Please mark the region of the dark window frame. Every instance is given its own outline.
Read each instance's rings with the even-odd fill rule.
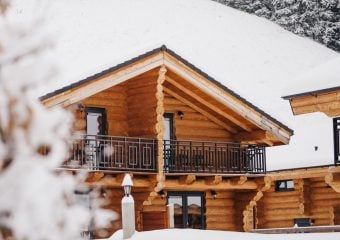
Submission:
[[[290,179],[288,180],[279,180],[275,182],[275,191],[278,192],[294,191],[295,190],[294,186],[293,188],[288,188],[288,182],[292,181],[294,185],[294,181]],[[284,183],[284,187],[280,187],[282,183]]]
[[[333,118],[333,130],[334,148],[334,163],[336,164],[340,164],[340,144],[339,140],[340,134],[340,117],[335,117],[337,118]]]
[[[206,209],[205,192],[193,191],[168,191],[167,194],[167,206],[169,203],[169,197],[172,196],[178,196],[182,197],[182,204],[183,210],[182,208],[183,220],[183,228],[187,228],[186,224],[188,221],[188,203],[187,201],[189,196],[197,196],[201,197],[201,220],[200,218],[201,224],[201,229],[206,229],[206,219],[205,215],[206,213]]]
[[[297,227],[309,227],[313,225],[314,221],[313,219],[309,218],[294,218],[294,226],[296,223]]]
[[[174,113],[171,113],[167,112],[165,113],[164,113],[163,117],[165,118],[169,118],[170,120],[170,140],[175,140],[174,129]]]

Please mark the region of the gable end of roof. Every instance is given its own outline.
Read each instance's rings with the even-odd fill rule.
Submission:
[[[251,108],[290,133],[292,136],[294,133],[294,131],[284,124],[254,105],[241,96],[222,84],[222,83],[218,81],[191,63],[189,62],[173,51],[166,47],[166,45],[163,45],[160,47],[152,50],[119,64],[93,75],[74,83],[64,87],[42,96],[39,99],[43,101],[64,92],[80,86],[83,84],[90,82],[109,73],[121,68],[134,63],[142,59],[161,51],[165,52],[169,54],[208,80],[218,87],[222,89],[226,92]]]

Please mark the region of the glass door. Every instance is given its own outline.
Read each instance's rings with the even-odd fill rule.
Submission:
[[[86,144],[85,148],[86,156],[86,165],[90,165],[88,167],[97,169],[103,165],[104,157],[103,152],[105,141],[104,137],[101,135],[106,135],[106,112],[104,108],[85,108],[86,116]]]
[[[204,192],[168,192],[168,204],[173,204],[174,208],[174,227],[177,228],[205,229],[205,215]]]

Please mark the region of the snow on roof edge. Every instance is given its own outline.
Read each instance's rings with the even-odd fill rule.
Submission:
[[[288,100],[292,99],[293,98],[301,97],[309,95],[314,95],[324,93],[340,90],[340,86],[335,87],[328,88],[312,91],[311,91],[300,93],[284,96],[282,96],[283,99]]]

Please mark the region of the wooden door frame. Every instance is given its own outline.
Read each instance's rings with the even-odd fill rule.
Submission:
[[[163,117],[165,118],[169,118],[170,120],[170,140],[175,140],[174,127],[174,113],[173,113],[168,112],[164,113]]]

